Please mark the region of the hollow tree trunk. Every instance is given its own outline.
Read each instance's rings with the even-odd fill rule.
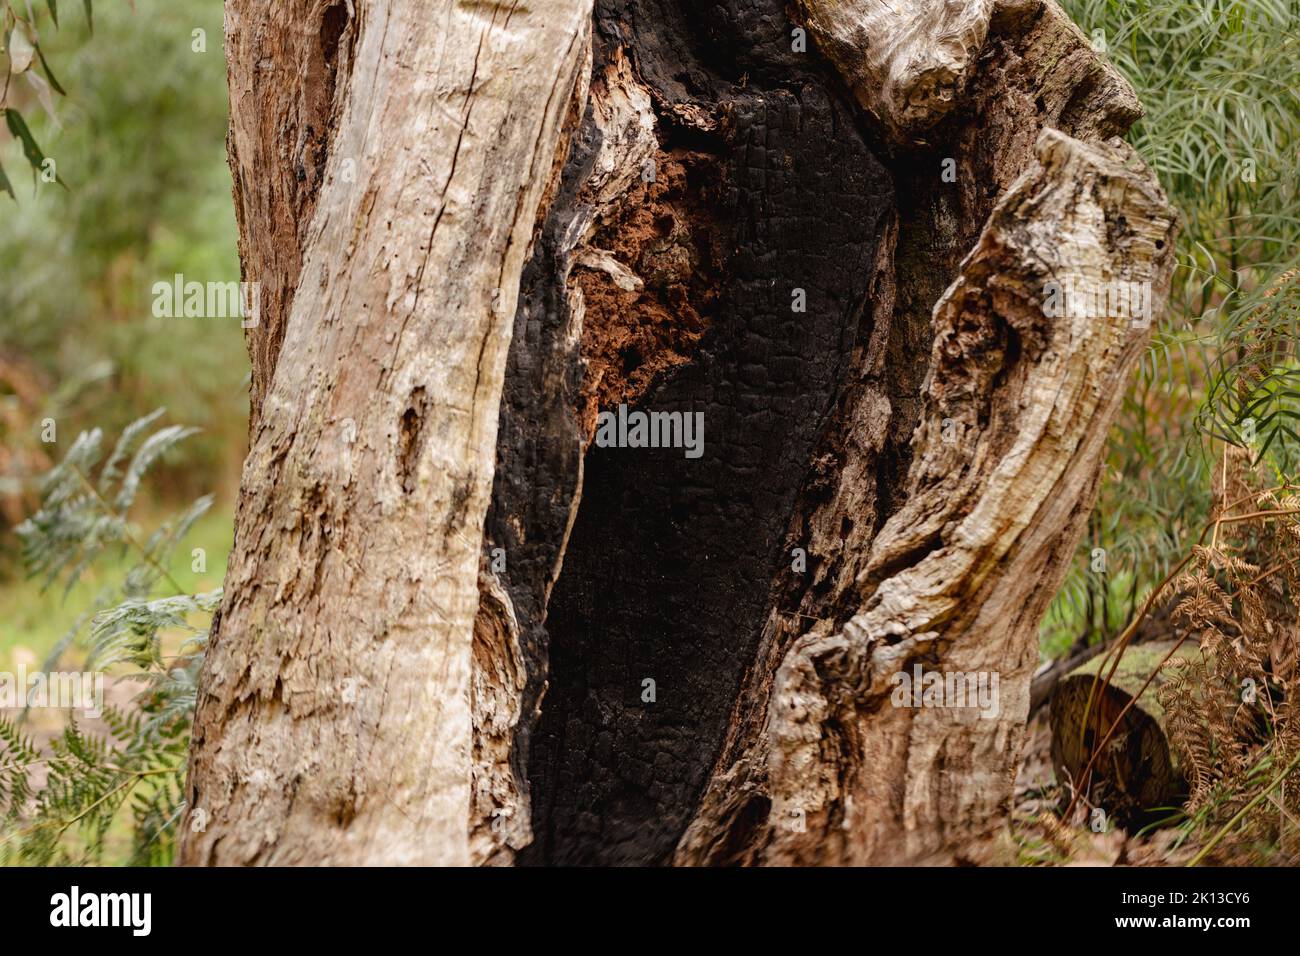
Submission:
[[[1050,309],[1051,282],[1148,288],[1157,316],[1169,284],[1174,222],[1153,177],[1115,136],[1139,115],[1134,96],[1051,1],[906,4],[762,0],[550,0],[521,9],[455,2],[432,12],[409,0],[312,6],[228,1],[232,147],[245,279],[262,282],[262,322],[251,334],[253,420],[226,598],[203,675],[188,788],[207,825],[186,833],[183,862],[802,863],[978,861],[1004,817],[1027,713],[1038,622],[1068,565],[1094,497],[1105,436],[1148,330],[1122,317]],[[919,664],[932,671],[998,675],[997,711],[891,706],[892,677]],[[602,417],[621,408],[703,419],[702,447],[611,447]]]

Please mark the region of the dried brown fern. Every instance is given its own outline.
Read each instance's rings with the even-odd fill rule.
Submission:
[[[1215,475],[1214,532],[1209,544],[1195,546],[1185,571],[1173,582],[1179,601],[1174,618],[1185,632],[1199,639],[1200,655],[1170,661],[1159,697],[1167,715],[1169,738],[1183,759],[1190,794],[1187,808],[1193,829],[1221,829],[1231,821],[1233,832],[1213,839],[1221,861],[1263,858],[1279,863],[1300,853],[1294,820],[1300,816],[1300,772],[1292,770],[1279,780],[1272,775],[1300,755],[1300,682],[1297,678],[1300,626],[1296,600],[1300,590],[1300,499],[1289,486],[1266,488],[1246,449],[1227,448]],[[1264,785],[1271,787],[1266,799],[1259,799]]]

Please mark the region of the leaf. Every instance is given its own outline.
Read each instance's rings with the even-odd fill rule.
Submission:
[[[54,23],[56,27],[58,27],[58,23],[57,0],[47,0],[47,5]]]
[[[221,603],[222,590],[212,592],[176,595],[148,600],[133,598],[96,615],[92,624],[90,666],[100,671],[118,663],[130,663],[146,669],[152,664],[162,667],[164,662],[157,654],[153,639],[159,630],[199,631],[190,621],[190,615],[199,614],[209,618]]]
[[[100,491],[106,494],[121,475],[121,469],[127,458],[135,449],[141,436],[154,422],[164,414],[165,409],[160,407],[147,415],[132,422],[123,431],[100,475],[99,482]]]
[[[53,125],[57,128],[61,125],[54,110],[54,104],[49,83],[37,73],[33,71],[23,75],[35,91],[38,99]]]
[[[120,513],[124,514],[134,501],[142,477],[155,460],[179,442],[198,432],[197,428],[172,425],[158,430],[141,444],[125,473],[114,501],[114,508]]]
[[[42,67],[53,89],[61,95],[67,96],[65,91],[52,72],[44,55],[43,49],[37,45],[37,53]]]
[[[24,72],[31,66],[35,53],[35,47],[23,24],[19,22],[14,26],[9,35],[7,49],[10,62],[10,71],[15,74]]]
[[[90,32],[93,34],[92,0],[83,0],[83,4]]]
[[[26,123],[19,112],[11,107],[5,110],[6,122],[10,131],[22,144],[24,154],[35,173],[40,171],[45,155],[35,141]]]
[[[4,171],[2,166],[0,166],[0,188],[9,193],[10,197],[16,201],[16,197],[12,185]]]

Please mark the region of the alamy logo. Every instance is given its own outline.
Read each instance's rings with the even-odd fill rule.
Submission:
[[[88,719],[102,716],[104,685],[103,672],[36,672],[29,674],[20,663],[17,674],[0,671],[0,709],[15,708],[59,708],[80,710]]]
[[[617,412],[603,411],[598,414],[595,441],[596,447],[659,448],[683,448],[686,459],[696,459],[702,456],[704,444],[704,412],[662,412],[628,411],[627,404],[619,404]]]
[[[175,274],[171,282],[163,281],[155,282],[151,289],[153,296],[152,314],[158,318],[240,318],[242,327],[249,328],[258,326],[260,310],[260,284],[256,282],[186,281],[182,274]]]
[[[131,927],[135,936],[149,936],[151,929],[151,893],[81,893],[75,884],[68,893],[58,893],[51,897],[50,925],[56,927]]]
[[[1051,280],[1044,285],[1043,311],[1046,316],[1089,319],[1110,317],[1129,320],[1133,328],[1148,328],[1152,321],[1152,290],[1150,281],[1099,281],[1086,277],[1067,276],[1063,281]]]
[[[978,710],[981,718],[996,718],[1000,712],[999,697],[999,676],[997,672],[954,672],[926,671],[917,663],[910,674],[901,670],[890,678],[895,687],[890,700],[895,707],[931,708],[966,708]]]

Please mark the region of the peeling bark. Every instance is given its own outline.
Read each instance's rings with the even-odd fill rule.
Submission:
[[[255,418],[225,605],[204,676],[189,794],[216,824],[184,841],[185,862],[332,862],[800,864],[980,861],[1004,816],[1028,708],[1038,621],[1064,573],[1094,498],[1104,439],[1147,331],[1120,318],[1049,315],[1044,303],[1051,278],[1148,284],[1158,316],[1172,268],[1173,219],[1151,175],[1117,137],[1140,113],[1131,91],[1051,0],[908,5],[776,0],[597,0],[593,9],[554,0],[526,11],[453,2],[435,17],[393,0],[336,9],[276,4],[250,35],[241,0],[231,0],[232,153],[246,273],[271,285],[263,327],[252,332]],[[890,706],[892,675],[919,663],[929,670],[998,673],[999,714]],[[705,455],[598,445],[596,415],[618,408],[705,414]],[[314,160],[296,192],[254,174],[263,162],[284,177],[286,128]],[[299,80],[258,86],[260,55],[277,36]],[[290,28],[294,16],[328,26],[317,45]],[[360,166],[355,185],[339,179],[344,156]],[[333,688],[360,689],[345,706]]]
[[[244,469],[226,597],[206,658],[187,787],[189,806],[207,813],[207,828],[186,830],[179,855],[184,863],[247,864],[469,863],[470,859],[472,625],[479,606],[478,571],[483,522],[492,482],[499,399],[511,329],[512,304],[572,95],[587,64],[590,7],[575,0],[546,0],[523,9],[481,3],[352,2],[345,76],[335,78],[326,116],[292,120],[302,141],[333,127],[324,159],[311,154],[321,184],[307,206],[281,187],[299,157],[265,152],[289,147],[283,116],[296,91],[263,71],[295,68],[285,49],[325,9],[304,3],[255,4],[230,0],[232,143],[243,205],[241,249],[249,278],[273,284],[284,312],[249,339],[257,380],[251,447]],[[477,701],[493,733],[511,711]],[[317,102],[312,67],[299,76],[306,101]],[[484,655],[502,667],[504,650]]]
[[[224,37],[232,108],[228,142],[243,281],[259,284],[258,323],[247,335],[252,364],[251,406],[255,423],[275,369],[299,278],[307,236],[352,70],[357,29],[352,6],[346,1],[309,3],[281,0],[263,4],[227,3]]]

